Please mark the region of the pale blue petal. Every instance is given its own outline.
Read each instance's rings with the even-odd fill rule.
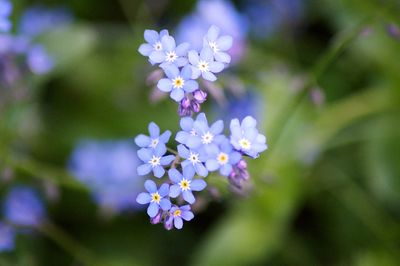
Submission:
[[[164,36],[168,36],[169,34],[168,30],[164,29],[165,30],[161,30],[159,36],[160,34],[160,39]]]
[[[152,218],[156,216],[159,210],[159,208],[158,204],[157,204],[153,202],[154,203],[150,203],[150,205],[149,205],[147,210],[147,214]]]
[[[209,62],[213,61],[213,52],[211,48],[206,46],[205,48],[204,46],[200,53],[200,57],[201,59],[207,61],[205,62]]]
[[[189,150],[183,145],[181,144],[177,146],[178,152],[178,153],[181,157],[186,159],[187,158],[188,158],[190,154]]]
[[[171,135],[171,131],[167,130],[165,132],[160,135],[159,140],[164,143],[167,143],[168,142]]]
[[[192,204],[196,201],[195,200],[193,193],[189,190],[184,191],[182,192],[183,198],[184,200],[190,204]]]
[[[165,183],[161,185],[159,191],[158,191],[160,196],[163,197],[167,196],[169,193],[169,185]]]
[[[254,142],[258,135],[258,130],[255,128],[248,128],[246,129],[245,129],[244,133],[244,137],[248,139],[249,141]]]
[[[165,170],[162,166],[158,165],[157,167],[156,165],[153,169],[153,172],[155,177],[160,178],[165,174]]]
[[[169,200],[165,198],[163,198],[162,200],[161,198],[160,205],[161,209],[165,211],[167,211],[171,208],[171,204],[170,200]]]
[[[233,152],[229,154],[229,163],[234,164],[238,163],[241,159],[242,157],[240,153],[238,152]]]
[[[175,198],[179,196],[181,192],[181,190],[179,186],[177,185],[172,185],[170,188],[169,196],[173,198]]]
[[[202,72],[202,76],[205,80],[212,81],[212,82],[217,80],[217,77],[212,73],[208,71],[206,72]]]
[[[169,79],[173,79],[177,77],[179,74],[179,69],[174,65],[173,64],[166,66],[164,69],[164,71],[166,75]]]
[[[226,35],[224,36],[220,36],[222,37],[218,38],[217,43],[218,48],[222,51],[226,51],[230,49],[232,46],[233,42],[233,38],[230,36]]]
[[[172,90],[171,94],[170,95],[171,98],[177,102],[180,102],[184,97],[184,93],[183,89],[175,88],[177,89]]]
[[[163,156],[165,154],[167,149],[166,150],[166,145],[163,143],[158,142],[160,143],[155,147],[154,152],[156,156]]]
[[[142,148],[147,147],[150,145],[151,141],[151,139],[149,137],[142,134],[141,134],[137,136],[134,141],[135,141],[136,145]]]
[[[190,180],[194,177],[195,173],[194,168],[192,167],[183,167],[183,177],[189,180]]]
[[[207,33],[207,39],[210,41],[216,41],[219,35],[220,30],[217,26],[213,25],[209,28],[209,29]]]
[[[232,170],[232,166],[230,164],[227,164],[223,165],[220,169],[220,174],[224,176],[228,176],[231,172]]]
[[[188,59],[184,57],[179,57],[175,60],[174,64],[175,62],[176,66],[181,67],[182,67],[188,64]]]
[[[153,122],[149,123],[148,129],[151,137],[152,138],[154,138],[152,139],[159,137],[160,131],[159,127]]]
[[[144,162],[147,163],[152,157],[153,153],[151,149],[147,148],[143,148],[139,150],[138,149],[137,154],[139,158],[140,159]]]
[[[187,139],[190,135],[190,134],[184,131],[179,131],[176,136],[175,140],[180,143],[185,144],[186,144],[187,140]]]
[[[144,55],[145,56],[149,56],[154,49],[152,46],[146,43],[145,44],[141,44],[138,50],[140,54]]]
[[[143,176],[149,174],[152,168],[151,165],[146,163],[146,164],[141,165],[137,167],[137,174],[141,176]]]
[[[180,75],[185,81],[191,78],[192,73],[191,68],[188,64],[187,66],[183,67],[181,71]]]
[[[189,148],[194,149],[195,149],[201,146],[202,144],[200,138],[198,136],[194,136],[190,135],[187,140],[186,144]]]
[[[180,172],[176,169],[173,168],[168,171],[168,175],[171,181],[176,184],[180,182],[182,178],[182,176]]]
[[[208,172],[204,165],[202,163],[198,163],[194,165],[195,170],[197,174],[203,177],[206,177],[208,174]]]
[[[144,185],[146,190],[150,193],[153,193],[157,191],[157,187],[154,181],[150,180],[146,180]]]
[[[194,214],[190,211],[182,211],[181,216],[184,220],[189,221],[193,219],[194,218]],[[183,209],[182,206],[181,209]],[[184,205],[187,206],[189,205]]]
[[[196,121],[200,121],[203,122],[208,125],[208,123],[205,113],[201,112],[203,113],[198,114],[197,118],[196,116]]]
[[[200,191],[204,189],[207,185],[205,181],[202,179],[196,179],[191,182],[191,190],[196,191]]]
[[[160,79],[157,84],[158,89],[159,89],[164,92],[169,92],[171,91],[173,86],[172,87],[172,83],[170,79],[162,78],[164,79]]]
[[[144,39],[150,44],[155,44],[159,39],[159,34],[154,30],[145,30],[144,33]]]
[[[187,80],[184,85],[184,88],[183,88],[185,92],[189,92],[187,93],[193,92],[198,89],[199,86],[197,82],[193,80]]]
[[[225,63],[227,64],[231,62],[231,56],[228,54],[224,52],[218,52],[214,54],[215,60],[219,62]]]
[[[206,168],[210,171],[214,171],[218,169],[220,165],[219,164],[217,160],[215,159],[209,159],[211,160],[207,160],[206,164]]]
[[[174,162],[175,156],[173,155],[169,155],[162,157],[160,160],[160,164],[164,166],[169,165],[173,160]]]
[[[175,228],[180,229],[183,227],[183,222],[181,218],[179,217],[174,217],[174,224]]]
[[[147,193],[143,192],[139,194],[136,199],[136,202],[140,204],[146,204],[150,202],[151,201],[151,197],[149,193]]]
[[[164,36],[161,38],[161,42],[164,50],[167,51],[171,51],[175,50],[176,45],[175,40],[172,36]]]
[[[162,63],[165,59],[165,53],[161,51],[154,51],[150,54],[149,58],[152,62],[157,63]]]
[[[188,52],[188,59],[190,63],[191,64],[196,66],[198,64],[199,60],[199,56],[197,52],[198,51],[192,50]]]
[[[257,122],[254,118],[250,116],[246,116],[243,120],[241,124],[242,127],[245,128],[255,128],[257,126]]]
[[[175,51],[177,55],[183,57],[181,56],[186,56],[187,53],[190,47],[190,44],[188,43],[183,43],[179,45],[178,45],[175,50]]]
[[[184,131],[188,131],[188,132],[192,130],[193,126],[193,119],[189,117],[184,117],[182,118],[181,118],[180,122],[180,126]]]
[[[222,120],[219,120],[212,124],[211,128],[210,126],[210,131],[214,136],[217,135],[221,134],[223,130],[224,126],[224,124]]]
[[[224,64],[220,62],[210,62],[209,65],[209,70],[214,73],[218,73],[222,71],[224,68]]]
[[[191,78],[194,79],[200,78],[198,77],[201,75],[201,71],[196,67],[195,66],[191,66],[192,74]]]

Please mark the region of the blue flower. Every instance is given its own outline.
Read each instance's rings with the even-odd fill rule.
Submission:
[[[15,232],[13,228],[9,225],[6,224],[2,222],[0,222],[0,252],[9,251],[13,250],[15,245]]]
[[[160,208],[165,211],[168,211],[171,207],[171,203],[169,199],[165,198],[169,193],[169,184],[162,184],[158,190],[156,184],[151,180],[147,180],[144,185],[148,193],[142,192],[137,196],[136,201],[140,204],[146,204],[150,203],[147,210],[147,214],[152,218],[156,216],[159,212]]]
[[[147,43],[141,44],[138,50],[143,56],[150,56],[151,53],[157,51],[161,51],[165,50],[162,48],[164,48],[161,42],[161,38],[165,36],[169,36],[168,30],[161,30],[159,34],[157,31],[151,30],[145,30],[144,35],[144,39],[145,39]],[[153,64],[156,62],[149,61]]]
[[[201,179],[197,179],[193,180],[194,174],[194,169],[191,167],[183,167],[183,176],[179,171],[175,169],[170,169],[168,172],[169,177],[173,184],[170,188],[169,197],[175,198],[182,194],[184,200],[192,205],[195,201],[192,191],[200,191],[204,189],[207,185],[205,181]]]
[[[198,135],[194,128],[194,120],[190,117],[186,116],[188,117],[182,117],[180,121],[180,126],[182,130],[177,133],[175,140],[182,144],[186,145],[188,140],[190,136],[194,136]],[[207,120],[204,113],[201,113],[197,116],[196,121],[207,121]]]
[[[199,175],[204,177],[208,175],[208,172],[203,163],[205,163],[208,158],[207,154],[202,150],[196,151],[198,150],[190,150],[185,146],[181,144],[177,146],[179,156],[185,159],[181,164],[183,168],[187,168],[185,167],[191,168]]]
[[[267,149],[266,140],[265,136],[259,133],[256,128],[257,122],[253,117],[247,116],[242,120],[241,124],[238,119],[231,120],[230,128],[231,132],[231,136],[230,140],[235,149],[251,157],[256,158],[259,156],[259,153]]]
[[[209,46],[212,50],[216,61],[224,63],[230,63],[231,59],[230,55],[224,52],[230,49],[232,47],[233,41],[232,37],[228,35],[220,36],[220,30],[217,26],[213,25],[214,26],[211,26],[207,33],[207,34],[204,38],[204,44],[205,46]]]
[[[210,47],[206,46],[201,50],[200,56],[197,51],[193,50],[189,51],[188,58],[192,68],[192,79],[197,79],[201,75],[205,79],[209,81],[214,81],[218,79],[213,73],[220,73],[224,68],[224,63],[214,61],[213,51]]]
[[[218,149],[213,149],[209,154],[209,158],[206,162],[206,168],[210,171],[215,171],[219,169],[220,174],[224,176],[228,176],[232,172],[233,166],[239,162],[242,157],[240,153],[234,150],[231,144],[227,138],[219,145]]]
[[[17,186],[13,188],[8,194],[4,203],[4,215],[7,221],[11,222],[13,224],[23,226],[39,226],[43,221],[45,217],[45,210],[43,205],[35,191],[28,187]]]
[[[198,89],[198,83],[191,79],[192,72],[190,66],[183,67],[181,71],[174,65],[166,66],[164,70],[167,77],[162,79],[158,81],[157,87],[162,91],[166,92],[170,92],[170,97],[176,101],[176,102],[180,102],[184,97],[185,93],[189,93],[193,92]]]
[[[140,192],[142,186],[143,178],[137,176],[136,171],[139,161],[136,155],[137,151],[133,144],[130,140],[104,141],[87,140],[79,143],[71,155],[68,167],[72,174],[81,182],[89,188],[95,201],[100,205],[101,209],[110,212],[115,213],[127,210],[133,210],[139,207],[135,200],[135,196]]]
[[[9,32],[12,26],[11,22],[9,19],[12,9],[12,5],[10,1],[6,0],[0,0],[0,32]]]
[[[194,218],[194,214],[191,211],[190,205],[183,205],[185,206],[177,207],[179,206],[174,206],[170,209],[168,218],[165,222],[165,228],[168,230],[172,229],[173,225],[175,228],[180,229],[183,227],[183,220],[188,221],[192,220]]]
[[[148,136],[142,134],[138,135],[135,139],[135,142],[139,147],[144,148],[156,148],[157,145],[161,144],[165,145],[169,140],[171,133],[169,130],[166,131],[160,135],[160,130],[158,126],[153,122],[151,122],[148,127],[149,132],[149,136]]]
[[[165,171],[164,166],[168,165],[175,159],[175,155],[171,155],[163,156],[166,152],[166,145],[158,145],[154,148],[141,148],[137,153],[138,157],[145,163],[137,167],[137,173],[142,176],[149,174],[152,170],[155,177],[160,178],[164,175]]]
[[[176,47],[175,39],[171,36],[164,35],[161,39],[162,50],[158,51],[153,51],[149,56],[150,60],[155,63],[160,63],[161,68],[171,64],[174,64],[179,67],[182,67],[188,63],[186,56],[189,48],[189,43],[183,43],[177,46]]]
[[[27,57],[27,62],[30,69],[33,73],[38,74],[44,74],[48,72],[53,68],[54,64],[53,60],[48,54],[44,48],[40,45],[36,45],[31,48],[28,52]]]

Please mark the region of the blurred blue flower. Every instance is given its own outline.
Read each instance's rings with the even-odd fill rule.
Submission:
[[[208,156],[205,152],[204,150],[197,150],[189,149],[184,145],[181,144],[177,146],[179,156],[185,160],[181,162],[182,167],[184,168],[189,167],[187,168],[192,168],[197,174],[204,177],[208,175],[208,172],[204,164],[208,158]]]
[[[170,169],[168,172],[169,177],[173,184],[170,188],[169,197],[175,198],[182,194],[184,200],[190,204],[192,204],[196,201],[192,191],[200,191],[204,189],[207,185],[205,181],[201,179],[197,179],[193,180],[195,172],[192,167],[183,167],[183,176],[179,171],[175,169]]]
[[[70,24],[73,20],[73,15],[68,9],[60,7],[58,8],[48,8],[40,6],[36,6],[26,10],[22,16],[19,26],[19,33],[26,36],[34,37],[48,31],[56,30],[59,27]]]
[[[165,224],[165,228],[168,230],[172,229],[173,225],[175,228],[180,229],[183,227],[183,220],[188,221],[192,220],[194,218],[194,214],[191,211],[190,205],[183,205],[185,206],[177,207],[179,206],[174,206],[170,209],[168,218],[166,219]]]
[[[140,204],[149,204],[147,211],[148,214],[151,218],[156,217],[159,212],[160,208],[165,211],[168,211],[171,207],[171,203],[169,199],[165,198],[169,193],[169,184],[162,184],[158,190],[155,183],[151,180],[146,180],[145,185],[144,183],[145,188],[149,193],[143,192],[137,196],[136,201]]]
[[[229,50],[232,46],[233,42],[233,38],[229,35],[219,36],[220,34],[220,30],[217,26],[213,25],[214,26],[211,26],[207,33],[207,34],[204,38],[204,46],[208,46],[212,49],[215,60],[219,62],[226,63],[230,63],[231,59],[230,55],[225,52]]]
[[[259,153],[267,149],[266,140],[265,136],[259,133],[256,127],[257,122],[252,116],[248,116],[243,119],[241,124],[238,119],[233,119],[230,124],[231,136],[230,140],[235,149],[251,157],[256,158],[259,156]]]
[[[164,166],[169,165],[175,159],[175,155],[168,155],[164,156],[167,150],[166,145],[158,145],[153,149],[147,148],[143,148],[138,151],[137,154],[140,160],[141,160],[145,163],[138,166],[137,171],[138,175],[143,176],[149,174],[152,170],[155,177],[160,178],[165,174]]]
[[[53,68],[54,64],[53,60],[46,51],[43,46],[39,45],[34,45],[29,51],[27,55],[27,63],[31,71],[36,74],[44,74],[48,72]]]
[[[0,252],[9,251],[13,250],[15,245],[15,232],[13,228],[9,225],[6,224],[2,222],[0,222]]]
[[[209,154],[209,158],[206,162],[206,168],[210,171],[215,171],[219,169],[220,174],[224,176],[228,176],[232,172],[233,166],[239,162],[242,157],[240,153],[234,150],[232,145],[227,138],[217,147],[219,148],[211,150]]]
[[[235,40],[231,49],[230,50],[230,54],[235,62],[239,60],[245,52],[246,48],[246,39],[248,28],[248,24],[245,17],[237,11],[231,2],[227,0],[203,0],[198,2],[196,9],[193,13],[183,19],[177,29],[177,40],[191,43],[194,50],[201,50],[203,43],[203,37],[205,36],[211,25],[216,25],[220,30],[222,34],[227,34],[233,37]]]
[[[197,79],[201,75],[205,79],[209,81],[214,81],[218,79],[213,73],[218,73],[222,71],[225,67],[223,63],[214,60],[213,51],[210,47],[206,46],[201,50],[200,55],[197,51],[193,50],[189,51],[188,56],[189,61],[191,65],[192,71],[192,79]]]
[[[166,35],[161,38],[162,50],[150,52],[152,53],[149,55],[150,61],[156,63],[160,63],[160,66],[163,67],[173,64],[179,67],[185,66],[188,62],[186,56],[188,50],[190,46],[189,43],[182,43],[177,46],[175,40],[172,36]]]
[[[164,68],[165,73],[167,77],[159,80],[157,86],[160,90],[166,92],[170,92],[170,97],[176,101],[176,102],[180,102],[184,97],[185,93],[191,93],[198,89],[199,86],[197,82],[191,79],[192,73],[190,66],[183,67],[181,71],[174,65],[171,65]]]
[[[9,19],[12,9],[12,5],[10,1],[6,0],[0,0],[0,33],[3,32],[9,32],[11,29],[12,25],[10,20]]]
[[[28,187],[19,186],[13,188],[8,194],[5,200],[4,205],[4,215],[6,220],[13,224],[23,226],[40,226],[43,222],[45,218],[45,210],[43,204],[34,190]]]
[[[69,162],[69,169],[74,176],[91,190],[94,198],[99,205],[104,209],[116,212],[135,209],[139,206],[135,203],[135,196],[139,193],[143,179],[136,175],[136,168],[138,164],[138,159],[136,155],[136,150],[132,142],[123,140],[119,141],[102,141],[86,140],[79,143],[71,155]]]
[[[150,136],[147,136],[143,134],[138,135],[135,139],[135,144],[142,148],[156,148],[156,146],[160,144],[164,144],[164,145],[168,142],[171,135],[171,132],[168,130],[166,131],[160,135],[160,130],[158,126],[153,122],[151,122],[148,127],[149,135]]]

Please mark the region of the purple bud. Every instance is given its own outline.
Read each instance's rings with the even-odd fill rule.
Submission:
[[[173,227],[173,216],[171,215],[169,215],[166,219],[164,223],[164,226],[166,230],[171,230]]]
[[[207,93],[201,90],[196,90],[193,94],[193,98],[200,104],[204,102],[205,100],[206,102],[207,94]]]
[[[237,163],[237,167],[242,170],[248,169],[247,168],[247,162],[245,160],[241,160]]]
[[[153,224],[157,224],[161,222],[163,214],[162,210],[160,209],[156,216],[150,219],[150,223]]]
[[[190,107],[191,102],[190,99],[189,100],[186,96],[180,103],[180,104],[182,107],[182,108],[186,109]]]
[[[387,25],[386,29],[389,35],[398,40],[400,40],[400,29],[397,25],[393,24],[388,24],[390,25]]]
[[[192,110],[197,113],[201,110],[201,107],[199,103],[197,102],[193,102],[192,105]]]

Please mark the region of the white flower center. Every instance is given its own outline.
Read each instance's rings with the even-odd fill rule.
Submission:
[[[240,146],[243,150],[247,150],[251,149],[251,143],[248,139],[244,138],[243,138],[239,140],[239,144]]]
[[[217,160],[220,165],[224,165],[228,163],[229,159],[229,155],[225,153],[221,152],[217,157]]]
[[[179,182],[178,186],[179,185],[182,191],[190,190],[190,186],[191,180],[188,180],[184,178]]]
[[[220,49],[219,48],[216,42],[214,42],[210,41],[209,44],[210,47],[213,51],[215,53],[219,52]]]
[[[205,61],[201,60],[198,63],[197,68],[202,72],[208,72],[209,70],[209,63]]]
[[[153,154],[152,158],[147,162],[150,163],[153,168],[159,165],[160,165],[160,161],[161,157],[158,157],[154,155]]]
[[[162,45],[160,41],[156,42],[153,46],[154,50],[159,51],[163,50],[162,49]]]
[[[155,148],[158,144],[159,143],[159,139],[157,137],[156,139],[152,139],[150,146],[151,148]]]
[[[210,132],[205,133],[204,135],[202,135],[201,139],[202,137],[202,143],[205,144],[209,144],[213,141],[214,137]]]
[[[197,133],[193,127],[192,130],[190,132],[191,136],[197,136]]]
[[[172,80],[172,84],[174,89],[179,89],[183,88],[185,82],[183,78],[179,76],[177,77],[176,78]]]
[[[200,156],[196,153],[193,153],[191,151],[188,159],[193,165],[199,163],[200,163],[199,157],[197,156]]]
[[[155,192],[151,194],[151,202],[154,202],[158,204],[160,203],[161,197],[158,192]]]
[[[176,51],[169,51],[171,52],[167,52],[166,55],[165,60],[168,62],[173,63],[178,57],[175,52]]]

